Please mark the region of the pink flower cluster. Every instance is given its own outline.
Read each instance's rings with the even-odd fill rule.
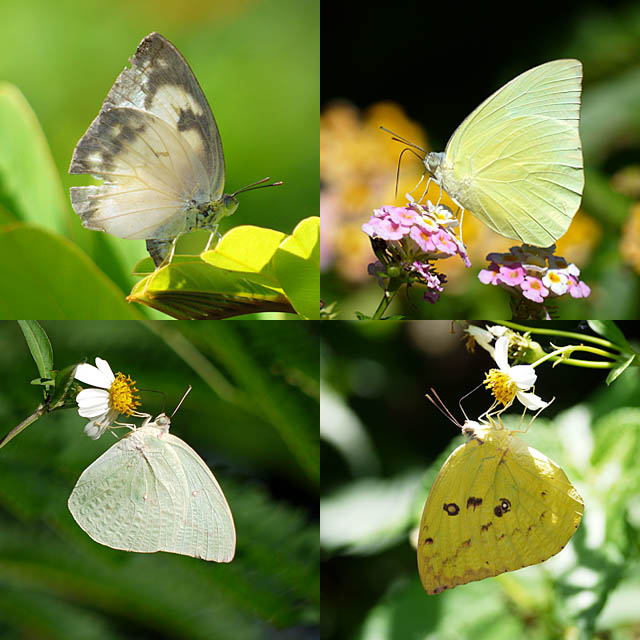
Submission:
[[[458,226],[459,222],[447,207],[426,202],[426,206],[411,202],[407,207],[384,206],[375,210],[369,221],[362,226],[362,230],[372,239],[372,245],[379,260],[369,266],[369,274],[377,276],[382,287],[386,289],[386,284],[391,277],[402,277],[408,284],[419,283],[427,286],[428,290],[424,296],[425,300],[436,302],[446,279],[443,274],[438,274],[430,262],[459,254],[468,268],[471,264],[464,247],[452,229]]]
[[[591,291],[587,284],[579,280],[580,271],[574,263],[569,263],[562,257],[554,255],[555,244],[548,248],[538,248],[527,244],[511,248],[509,253],[489,253],[486,259],[490,261],[488,268],[481,270],[478,275],[479,280],[485,284],[499,285],[506,289],[520,294],[532,302],[541,303],[568,293],[575,298],[588,297]]]

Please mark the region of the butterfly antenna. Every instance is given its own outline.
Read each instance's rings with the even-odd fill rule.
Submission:
[[[408,146],[426,153],[426,150],[416,144],[411,142],[405,138],[384,127],[385,126],[380,126],[380,129],[388,133],[392,136],[392,140],[400,142]]]
[[[192,390],[192,386],[190,384],[183,395],[183,396],[174,410],[170,417],[170,418],[174,418],[173,417],[178,410],[188,394]]]
[[[240,193],[261,188],[263,188],[282,185],[284,183],[282,181],[278,181],[270,184],[263,184],[271,179],[267,176],[266,178],[246,186],[238,190],[231,194],[232,198],[233,197]]]
[[[428,394],[424,394],[440,412],[453,423],[460,428],[463,428],[443,402],[440,398],[434,388],[431,388],[431,393],[435,396],[436,400]]]
[[[408,146],[401,151],[398,159],[396,177],[395,193],[393,197],[397,197],[398,193],[399,178],[401,162],[404,153],[408,151],[412,153],[423,163],[423,157],[413,149],[417,149],[425,153],[427,152],[417,145],[409,141],[403,137],[380,125],[380,129],[388,133],[392,136],[392,139]]]
[[[462,406],[462,402],[469,396],[483,386],[483,382],[478,385],[459,399],[459,406],[466,420],[468,420],[468,417]]]

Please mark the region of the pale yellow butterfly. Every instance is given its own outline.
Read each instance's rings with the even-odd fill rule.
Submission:
[[[579,131],[582,75],[582,64],[576,59],[563,59],[546,63],[526,71],[509,82],[480,104],[459,126],[448,141],[445,151],[427,153],[423,161],[429,174],[461,208],[466,210],[503,236],[536,246],[545,247],[552,245],[566,232],[580,204],[584,185],[583,157]]]

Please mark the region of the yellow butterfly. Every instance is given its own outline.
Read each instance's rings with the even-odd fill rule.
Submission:
[[[562,550],[580,524],[584,506],[583,500],[562,469],[547,457],[517,437],[517,432],[507,429],[500,420],[489,416],[486,422],[466,421],[461,429],[469,441],[455,449],[441,469],[429,494],[421,520],[418,543],[418,567],[422,583],[428,595],[437,594],[446,589],[542,562]]]

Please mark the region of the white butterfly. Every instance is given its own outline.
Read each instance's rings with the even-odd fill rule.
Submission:
[[[90,174],[105,181],[102,186],[71,187],[72,206],[86,228],[103,231],[122,238],[147,239],[147,248],[157,267],[171,261],[177,236],[195,229],[212,230],[208,248],[221,218],[234,213],[238,205],[236,195],[266,182],[268,178],[230,194],[224,194],[225,166],[222,145],[218,129],[209,105],[189,65],[177,49],[159,33],[152,33],[142,40],[128,67],[122,72],[109,92],[99,113],[75,148],[69,174]]]
[[[232,514],[221,488],[208,467],[196,452],[179,438],[169,433],[170,418],[161,413],[153,422],[149,415],[141,427],[133,429],[84,470],[70,496],[68,506],[76,522],[95,541],[112,548],[143,553],[162,551],[186,555],[217,562],[230,562],[235,554],[236,536]]]

